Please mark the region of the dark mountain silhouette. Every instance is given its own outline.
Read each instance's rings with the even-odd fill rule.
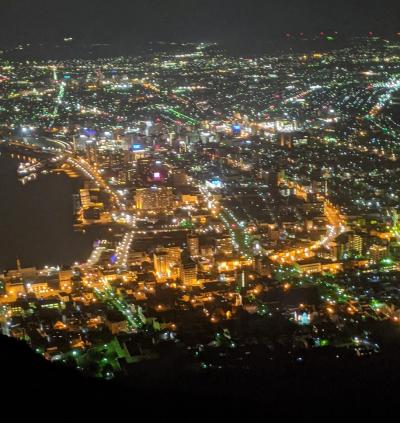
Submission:
[[[396,410],[400,364],[397,351],[364,359],[347,358],[334,361],[328,351],[324,355],[310,354],[301,365],[288,364],[284,359],[269,366],[261,366],[262,370],[248,371],[241,369],[207,372],[202,373],[189,371],[182,361],[184,357],[172,354],[168,359],[145,362],[134,367],[127,374],[111,382],[85,377],[76,370],[49,362],[31,350],[27,344],[1,335],[0,340],[0,366],[1,384],[3,388],[2,401],[18,413],[27,413],[33,418],[46,410],[58,413],[54,417],[86,412],[90,416],[114,413],[141,415],[143,419],[162,416],[177,420],[184,419],[189,415],[231,416],[252,415],[306,418],[313,418],[361,416],[385,416]],[[22,408],[21,404],[31,405]]]

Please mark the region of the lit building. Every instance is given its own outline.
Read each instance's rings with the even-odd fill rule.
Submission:
[[[291,132],[281,132],[279,135],[279,144],[281,147],[285,147],[289,149],[291,149],[293,145],[293,133]]]
[[[221,236],[223,237],[216,238],[215,241],[216,251],[225,255],[229,255],[233,253],[232,246],[232,241],[230,236]]]
[[[181,255],[182,251],[180,247],[176,246],[167,246],[169,247],[164,247],[160,250],[167,253],[168,259],[176,264],[179,264],[181,260]]]
[[[363,247],[363,240],[360,235],[350,231],[339,235],[336,239],[337,251],[337,259],[341,259],[344,258],[351,253],[354,253],[359,256],[362,255]]]
[[[168,259],[168,255],[165,251],[154,252],[153,258],[154,264],[154,268],[158,282],[162,282],[169,278],[171,273],[170,268],[170,260]]]
[[[377,263],[385,257],[387,256],[388,250],[386,246],[385,246],[374,244],[369,248],[368,253],[370,258],[373,262]]]
[[[194,194],[192,194],[182,193],[180,196],[181,203],[185,205],[194,205],[198,204],[198,196]]]
[[[313,258],[305,259],[297,262],[297,265],[300,272],[309,274],[318,273],[336,273],[343,270],[343,266],[341,262],[333,262],[329,260],[325,260],[323,259],[317,260]]]
[[[106,326],[107,326],[111,333],[112,334],[125,333],[129,332],[129,329],[128,322],[121,313],[113,312],[108,312],[105,321]]]
[[[91,164],[95,164],[97,161],[97,149],[95,141],[89,140],[87,141],[86,142],[86,157],[87,161]]]
[[[43,296],[47,294],[49,294],[49,287],[47,282],[45,281],[35,281],[35,282],[27,284],[27,291],[31,293],[33,293],[38,296]]]
[[[196,235],[188,235],[187,238],[187,242],[189,253],[191,257],[197,257],[199,254],[199,237]]]
[[[180,271],[182,283],[186,286],[191,286],[196,285],[198,284],[197,273],[197,265],[194,261],[189,258],[185,258],[182,262],[180,267]]]
[[[60,270],[59,275],[59,281],[60,289],[64,291],[67,290],[67,291],[71,290],[72,286],[72,270]]]
[[[162,184],[166,181],[167,177],[167,170],[162,166],[156,162],[156,163],[151,166],[148,173],[146,177],[146,181],[151,184]]]
[[[167,279],[176,279],[180,273],[177,271],[179,265],[181,261],[181,248],[174,246],[170,247],[161,248],[157,249],[153,256],[154,264],[154,268],[158,282],[163,282]]]
[[[157,211],[170,211],[173,206],[173,193],[171,187],[154,187],[156,186],[148,188],[141,188],[136,191],[136,208],[140,210]]]
[[[26,293],[26,289],[22,279],[20,278],[9,278],[5,283],[5,292],[9,297],[14,298],[25,295]]]
[[[150,173],[150,169],[152,165],[153,162],[151,158],[149,157],[145,157],[137,160],[137,172],[140,177],[144,179]]]

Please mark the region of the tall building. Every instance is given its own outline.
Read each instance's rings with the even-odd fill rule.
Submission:
[[[91,164],[95,164],[97,161],[97,147],[96,142],[92,141],[93,140],[88,140],[86,143],[86,157],[87,161]]]
[[[350,242],[349,246],[351,250],[356,251],[358,255],[362,255],[363,249],[363,241],[362,237],[359,234],[353,233],[350,238]]]
[[[136,169],[137,175],[142,181],[146,181],[147,180],[147,176],[150,172],[151,167],[153,163],[153,159],[149,157],[145,157],[137,159],[136,164]]]
[[[349,231],[341,234],[336,238],[337,252],[337,257],[339,260],[345,258],[350,253],[354,253],[357,255],[361,256],[363,251],[363,240],[361,236],[353,231]]]
[[[377,263],[385,257],[386,257],[388,253],[388,249],[386,246],[374,244],[369,248],[368,252],[370,258],[373,262]]]
[[[179,264],[181,260],[181,255],[182,251],[180,247],[176,246],[168,246],[160,249],[160,251],[167,253],[168,259],[175,264]]]
[[[187,242],[189,253],[191,257],[197,257],[199,254],[199,237],[196,235],[192,235],[192,234],[187,236]]]
[[[181,279],[183,284],[187,286],[193,286],[198,284],[197,273],[197,265],[194,261],[187,257],[185,257],[182,261],[180,268]]]
[[[154,269],[156,274],[157,280],[161,282],[167,280],[165,279],[169,278],[171,273],[170,268],[171,262],[169,261],[167,252],[161,251],[159,251],[154,253],[153,257],[154,265]]]
[[[321,179],[323,180],[313,180],[311,186],[311,190],[313,194],[322,194],[326,196],[328,193],[328,183],[326,179]]]
[[[321,171],[319,170],[317,171],[313,171],[311,177],[311,190],[312,194],[322,194],[326,196],[328,193],[328,186],[327,179],[323,176]]]
[[[173,206],[173,192],[171,187],[154,187],[156,186],[148,188],[141,188],[136,191],[136,208],[140,210],[166,211],[170,211]]]
[[[168,279],[176,279],[179,275],[179,266],[181,263],[181,248],[177,246],[171,246],[159,248],[155,251],[153,256],[155,273],[158,281],[162,282]]]

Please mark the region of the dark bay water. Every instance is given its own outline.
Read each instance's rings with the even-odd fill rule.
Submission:
[[[91,230],[84,234],[74,231],[73,224],[73,207],[72,194],[78,191],[82,183],[81,179],[72,179],[64,174],[50,174],[40,176],[34,181],[22,186],[17,177],[16,168],[19,163],[3,153],[0,157],[0,269],[16,268],[16,257],[20,258],[22,266],[34,266],[71,264],[75,261],[83,261],[89,256],[94,240],[99,237],[95,230]]]

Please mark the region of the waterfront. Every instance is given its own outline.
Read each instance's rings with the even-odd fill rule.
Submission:
[[[98,236],[98,229],[92,228],[84,234],[73,230],[73,205],[72,194],[78,190],[82,183],[81,179],[72,179],[64,174],[55,174],[41,175],[34,181],[22,186],[17,177],[16,170],[18,162],[3,154],[0,158],[0,191],[1,195],[0,212],[0,269],[15,268],[17,256],[25,266],[62,265],[84,260],[89,256],[93,242]]]

